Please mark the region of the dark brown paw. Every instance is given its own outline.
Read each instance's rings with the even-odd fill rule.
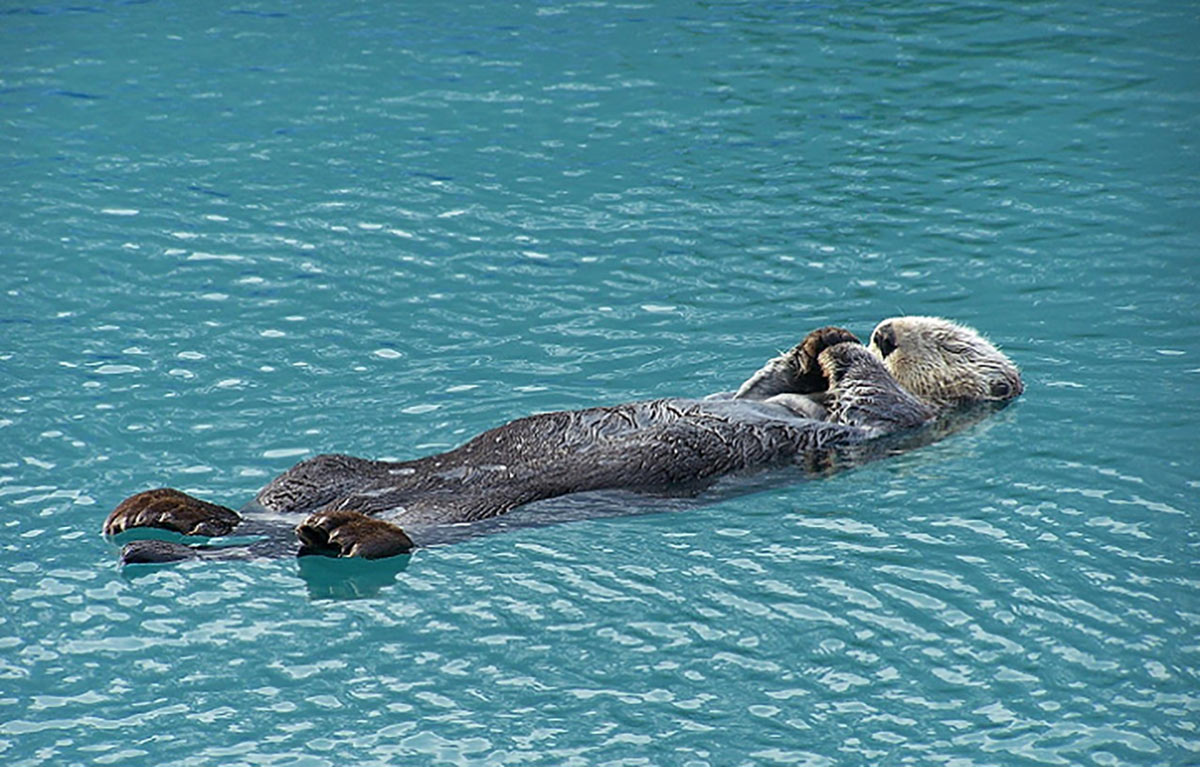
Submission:
[[[858,338],[848,330],[833,326],[826,326],[813,331],[806,337],[796,349],[799,375],[798,380],[798,393],[811,393],[823,391],[829,389],[829,380],[819,361],[822,352],[838,344],[847,342],[861,344]]]
[[[200,500],[174,489],[164,488],[142,492],[130,497],[117,506],[104,522],[103,533],[110,536],[137,528],[157,528],[189,535],[197,535],[213,537],[227,535],[240,523],[241,517],[235,512],[225,507]]]
[[[884,371],[876,358],[860,344],[841,343],[825,347],[820,354],[818,360],[820,372],[827,380],[832,388],[841,385],[846,376],[856,369],[854,376],[859,379],[872,376],[881,376],[888,379],[888,374]]]
[[[302,544],[301,555],[314,554],[337,557],[359,557],[369,559],[377,559],[409,553],[416,545],[399,526],[353,511],[322,511],[310,515],[295,530]]]

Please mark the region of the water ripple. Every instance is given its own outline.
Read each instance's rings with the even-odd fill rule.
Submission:
[[[1183,764],[1197,760],[1195,557],[1196,274],[1194,20],[1169,3],[1087,6],[1062,2],[1033,7],[731,4],[683,9],[593,3],[539,7],[368,8],[147,6],[30,9],[6,14],[1,110],[11,140],[0,147],[8,209],[0,224],[5,272],[0,284],[0,498],[5,536],[0,548],[0,755],[10,764],[686,764]],[[838,322],[861,334],[895,313],[945,314],[983,328],[1022,363],[1029,389],[1014,407],[954,439],[856,471],[690,511],[518,530],[418,553],[404,566],[357,569],[270,559],[119,573],[95,529],[126,493],[167,484],[235,507],[300,456],[333,451],[403,459],[445,447],[527,412],[725,389],[814,326]]]

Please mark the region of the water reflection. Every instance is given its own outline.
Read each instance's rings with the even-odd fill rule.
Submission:
[[[382,589],[395,583],[398,575],[408,569],[413,555],[409,554],[377,560],[331,558],[317,555],[300,556],[298,560],[300,577],[305,581],[310,599],[355,600],[377,596]]]

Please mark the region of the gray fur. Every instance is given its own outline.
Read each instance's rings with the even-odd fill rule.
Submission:
[[[327,454],[304,461],[270,483],[255,500],[265,508],[278,512],[307,512],[321,507],[381,515],[400,525],[467,522],[494,516],[531,502],[584,491],[622,489],[651,491],[706,482],[723,475],[778,465],[925,422],[935,414],[897,385],[878,360],[858,343],[842,343],[826,351],[835,393],[829,410],[813,402],[813,410],[825,413],[825,420],[797,414],[799,394],[775,393],[766,401],[739,399],[665,399],[529,416],[485,432],[453,451],[406,462],[388,463]]]

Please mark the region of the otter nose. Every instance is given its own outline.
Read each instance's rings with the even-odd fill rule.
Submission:
[[[886,358],[890,354],[897,348],[896,336],[894,330],[890,324],[884,324],[875,329],[872,340],[882,357]]]

